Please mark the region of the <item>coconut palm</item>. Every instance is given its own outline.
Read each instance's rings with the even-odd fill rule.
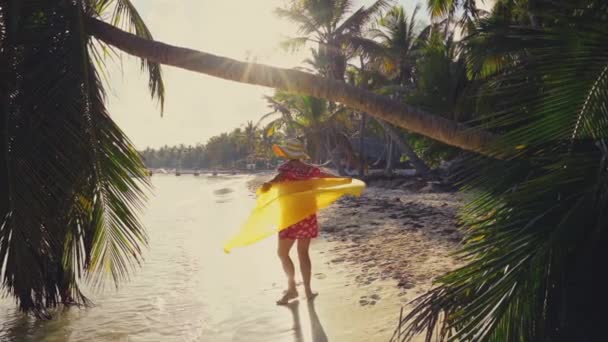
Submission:
[[[419,49],[422,43],[422,39],[416,18],[419,9],[418,5],[409,18],[402,6],[395,6],[378,19],[374,28],[369,33],[374,39],[379,41],[379,45],[372,49],[366,50],[367,54],[372,56],[374,66],[385,74],[389,78],[390,83],[380,88],[382,92],[397,96],[411,90],[415,83],[415,68]],[[410,161],[419,173],[426,174],[430,170],[409,145],[391,125],[380,120],[379,123],[387,133],[390,145],[386,173],[392,174],[393,155],[392,151],[394,142],[408,157]]]
[[[328,62],[318,71],[324,76],[339,80],[344,80],[348,60],[351,58],[359,43],[362,30],[382,8],[386,7],[391,2],[386,0],[378,0],[368,7],[362,7],[352,13],[353,0],[305,0],[292,2],[288,8],[279,8],[275,11],[279,16],[287,19],[297,24],[301,35],[287,40],[282,45],[291,49],[296,49],[310,42],[318,44],[317,55]]]
[[[347,115],[347,111],[343,108],[331,109],[328,101],[308,96],[296,95],[282,92],[278,92],[275,96],[266,98],[274,111],[261,118],[260,122],[269,117],[278,115],[280,116],[266,125],[267,129],[276,130],[284,127],[288,135],[303,135],[306,139],[311,157],[317,162],[321,162],[324,156],[329,156],[337,167],[340,174],[344,173],[343,167],[340,162],[341,154],[353,154],[347,131],[350,125]]]
[[[420,41],[418,23],[416,17],[419,10],[419,6],[417,6],[409,18],[402,6],[394,6],[377,21],[377,25],[371,30],[370,35],[375,39],[379,40],[382,47],[381,54],[377,56],[380,60],[380,68],[398,85],[405,87],[411,86],[414,82],[414,71],[416,64],[416,48],[420,46]]]
[[[477,0],[427,0],[427,8],[432,18],[447,18],[446,27],[449,26],[457,11],[462,10],[462,15],[460,21],[462,24],[469,22],[469,23],[479,18],[480,14],[477,4]]]
[[[401,86],[393,86],[384,73],[377,70],[378,61],[388,57],[388,54],[383,53],[384,48],[378,45],[372,51],[360,49],[360,67],[351,66],[347,72],[347,78],[349,83],[357,85],[363,88],[375,89],[380,92],[391,93],[402,90]],[[385,131],[385,135],[389,144],[395,143],[400,151],[406,155],[416,170],[421,174],[427,174],[429,170],[425,163],[421,160],[408,143],[402,133],[383,120],[375,119],[379,127]],[[360,116],[359,139],[359,163],[360,168],[359,173],[363,176],[363,165],[361,156],[364,156],[364,144],[365,126],[367,121],[367,114],[362,112]],[[387,168],[386,173],[390,175],[392,174],[394,152],[387,155]],[[373,42],[367,45],[377,44]],[[391,147],[392,151],[395,148]]]
[[[247,149],[247,157],[254,157],[255,151],[259,138],[258,130],[256,126],[253,121],[248,121],[245,126],[242,132],[244,141]]]
[[[117,284],[128,277],[129,271],[139,262],[142,248],[146,243],[146,234],[136,215],[143,201],[148,182],[146,173],[139,156],[128,139],[112,120],[105,107],[104,90],[101,79],[105,72],[104,63],[108,56],[107,46],[93,40],[85,26],[87,18],[105,15],[116,25],[123,27],[143,39],[152,39],[151,35],[132,5],[126,0],[108,0],[67,2],[26,1],[0,1],[0,198],[0,251],[2,286],[17,302],[20,309],[47,316],[45,309],[59,304],[87,303],[79,287],[85,278],[96,284],[107,275]],[[162,102],[164,90],[159,64],[142,59],[142,68],[149,72],[149,87],[152,95]]]
[[[468,264],[440,278],[437,287],[419,299],[417,307],[405,318],[406,340],[414,333],[426,332],[429,341],[437,330],[439,340],[507,341],[595,341],[604,339],[604,309],[608,298],[604,286],[606,275],[598,262],[607,260],[608,226],[606,219],[608,191],[607,183],[608,137],[608,4],[602,1],[581,1],[574,5],[565,2],[555,3],[543,12],[542,27],[514,25],[501,16],[480,21],[467,42],[471,71],[485,82],[482,95],[498,100],[493,108],[491,124],[496,129],[504,132],[497,144],[509,157],[502,161],[473,160],[468,186],[476,198],[463,210],[462,219],[467,228],[467,235],[461,256]]]
[[[283,45],[295,50],[309,42],[317,43],[317,49],[311,49],[313,59],[308,59],[304,62],[313,67],[313,71],[321,75],[338,80],[344,81],[348,62],[361,46],[375,46],[362,37],[363,29],[383,7],[387,6],[391,1],[378,0],[369,7],[361,7],[358,11],[350,12],[353,5],[352,0],[306,0],[299,2],[292,2],[288,8],[280,8],[275,11],[281,17],[287,18],[298,25],[301,36],[286,40]],[[342,165],[334,163],[337,169],[342,170]],[[341,158],[333,157],[334,162],[338,162]],[[336,146],[335,153],[338,149],[346,146]],[[330,107],[335,107],[332,103]]]
[[[493,133],[474,129],[427,112],[421,109],[357,87],[297,70],[278,68],[266,65],[243,62],[203,52],[140,38],[95,18],[88,20],[88,29],[91,34],[102,41],[127,53],[159,63],[242,83],[260,85],[290,92],[304,94],[333,101],[380,118],[395,125],[456,147],[485,154],[493,154],[486,149],[496,137]]]

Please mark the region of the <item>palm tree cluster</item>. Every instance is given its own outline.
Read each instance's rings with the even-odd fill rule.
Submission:
[[[211,137],[206,144],[170,146],[164,146],[157,149],[147,148],[140,153],[147,168],[175,168],[194,169],[237,168],[244,168],[249,164],[256,164],[256,168],[266,168],[269,164],[276,165],[277,159],[272,153],[271,146],[282,139],[282,134],[278,132],[272,135],[264,134],[262,130],[256,127],[252,121],[248,121],[244,127],[235,129],[231,132]]]
[[[397,329],[394,340],[407,340],[423,332],[429,340],[538,341],[603,340],[604,307],[608,303],[601,264],[606,259],[608,186],[606,181],[608,153],[608,4],[602,0],[496,0],[490,12],[479,11],[474,0],[428,0],[432,24],[421,28],[413,18],[384,0],[356,10],[348,0],[294,0],[276,13],[298,24],[301,36],[284,43],[292,49],[313,43],[308,72],[248,63],[154,41],[129,0],[16,1],[0,0],[0,218],[0,252],[2,288],[15,297],[22,309],[40,312],[61,302],[85,301],[79,289],[80,280],[106,272],[117,282],[125,278],[145,242],[145,232],[133,214],[141,204],[143,167],[138,155],[105,111],[102,84],[104,60],[115,48],[143,59],[142,65],[149,73],[151,94],[162,100],[163,86],[158,63],[239,82],[276,88],[278,92],[267,100],[279,118],[263,125],[265,140],[280,131],[305,136],[314,158],[339,158],[355,135],[378,134],[395,143],[400,139],[428,164],[463,150],[468,152],[468,162],[459,178],[470,199],[460,216],[466,234],[461,255],[466,265],[438,279],[436,287],[421,297]]]
[[[278,15],[295,23],[298,27],[300,36],[291,38],[283,42],[283,46],[294,49],[310,45],[311,57],[305,60],[306,70],[324,77],[347,83],[398,99],[413,92],[418,86],[418,64],[425,56],[425,51],[435,45],[443,44],[442,40],[430,40],[432,25],[424,28],[417,19],[418,7],[409,16],[401,6],[392,6],[391,1],[377,0],[369,6],[353,10],[353,0],[335,1],[297,1],[276,10]],[[385,152],[386,172],[391,175],[396,159],[403,155],[420,173],[425,174],[430,170],[423,158],[435,164],[441,152],[431,149],[431,144],[414,137],[384,121],[376,119],[368,123],[368,114],[363,111],[353,111],[332,101],[317,99],[307,95],[290,94],[279,90],[274,97],[268,98],[269,103],[279,117],[265,126],[272,131],[282,127],[288,135],[297,134],[305,137],[309,144],[310,152],[319,163],[329,158],[341,174],[344,158],[350,164],[358,164],[359,172],[362,176],[367,165],[373,162],[365,159],[365,136],[373,136],[386,142]],[[354,146],[355,136],[359,137],[358,150]],[[421,95],[416,97],[421,102],[425,102]]]

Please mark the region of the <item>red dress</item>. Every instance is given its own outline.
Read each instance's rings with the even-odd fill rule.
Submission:
[[[314,238],[318,236],[318,224],[316,214],[314,214],[279,232],[279,239],[295,239]],[[320,169],[311,165],[293,161],[288,161],[278,167],[278,171],[283,175],[283,180],[288,181],[304,180],[313,178],[320,177],[321,173]]]

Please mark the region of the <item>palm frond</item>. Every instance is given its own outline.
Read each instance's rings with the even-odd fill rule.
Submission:
[[[505,58],[503,64],[482,76],[485,83],[484,95],[493,98],[496,112],[492,114],[491,127],[503,133],[496,149],[509,157],[501,161],[473,158],[464,178],[465,189],[475,196],[460,214],[466,231],[465,245],[458,255],[468,264],[439,279],[437,287],[418,299],[416,308],[403,320],[407,331],[404,341],[418,333],[426,333],[426,339],[503,341],[598,340],[604,335],[602,309],[607,297],[604,290],[592,277],[595,262],[608,256],[603,244],[608,242],[606,214],[608,189],[607,152],[605,141],[608,137],[608,95],[605,70],[608,66],[606,17],[608,6],[588,2],[586,7],[546,12],[541,29],[506,24],[502,21],[483,21],[472,34],[469,46],[476,70],[489,58]]]
[[[357,51],[362,54],[371,58],[378,58],[387,57],[388,55],[387,49],[375,40],[370,39],[358,36],[354,36],[349,38],[350,45],[352,49]]]
[[[454,13],[457,5],[457,0],[427,0],[427,7],[430,15],[433,18],[443,17],[448,15],[450,13]]]
[[[275,13],[278,17],[286,19],[298,25],[298,31],[300,34],[309,35],[313,33],[322,34],[319,30],[321,23],[314,19],[314,17],[307,16],[305,12],[301,9],[300,7],[285,9],[287,8],[276,8]]]
[[[134,267],[140,263],[142,248],[147,244],[147,238],[143,227],[138,219],[137,214],[141,209],[146,196],[144,190],[150,187],[144,166],[139,155],[129,140],[110,118],[104,107],[104,101],[101,91],[90,93],[91,105],[91,127],[92,133],[91,150],[96,164],[93,171],[95,175],[91,185],[93,198],[91,220],[92,247],[87,269],[94,284],[103,284],[99,281],[109,272],[112,279],[116,285],[127,279]],[[96,82],[99,90],[99,80],[91,65],[91,82]]]
[[[113,6],[114,8],[111,15],[110,22],[114,25],[122,28],[142,38],[146,39],[153,40],[153,36],[142,18],[135,7],[130,0],[105,0],[99,2],[96,7],[97,15],[102,15],[103,11],[107,10]],[[141,59],[141,69],[148,72],[148,87],[152,97],[158,99],[160,106],[162,116],[164,105],[165,90],[161,67],[159,63],[149,61],[145,59]]]
[[[9,39],[3,40],[0,52],[2,79],[0,83],[0,112],[2,121],[0,169],[0,185],[3,191],[0,201],[0,250],[2,289],[15,298],[23,311],[34,311],[41,317],[46,317],[45,309],[64,303],[88,303],[80,288],[82,280],[108,272],[116,282],[125,279],[131,269],[129,265],[136,264],[146,239],[136,214],[142,203],[146,181],[143,164],[133,146],[111,120],[105,109],[102,86],[95,65],[91,43],[83,24],[87,13],[81,3],[34,1],[22,7],[17,15],[21,20],[10,33]]]
[[[312,41],[312,40],[307,37],[291,37],[293,38],[288,38],[281,41],[280,43],[280,47],[284,50],[290,52],[296,52],[300,50],[302,48],[308,43]]]
[[[414,9],[409,19],[409,23],[408,32],[409,40],[413,41],[415,38],[415,33],[417,24],[418,26],[417,16],[420,9],[420,4],[417,4]]]
[[[374,3],[367,7],[362,7],[349,16],[344,22],[337,27],[335,31],[336,35],[343,35],[348,32],[352,33],[356,33],[361,32],[364,26],[372,20],[378,13],[392,4],[392,0],[376,0]]]

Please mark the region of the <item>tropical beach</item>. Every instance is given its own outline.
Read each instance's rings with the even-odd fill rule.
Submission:
[[[460,238],[455,232],[455,210],[461,204],[454,193],[419,193],[401,189],[369,188],[361,198],[341,200],[339,204],[321,213],[321,236],[312,246],[313,285],[320,295],[312,302],[300,299],[286,307],[275,306],[274,302],[283,289],[284,282],[276,256],[276,238],[225,254],[221,245],[243,221],[254,204],[251,187],[267,179],[270,175],[261,176],[192,176],[156,175],[154,179],[155,195],[142,217],[150,232],[150,248],[144,256],[145,264],[126,285],[118,289],[106,288],[102,291],[89,289],[94,306],[88,309],[56,310],[52,321],[42,322],[20,315],[10,300],[0,301],[0,341],[159,341],[355,341],[388,340],[395,330],[400,308],[431,287],[433,279],[456,265],[449,255],[457,248]],[[421,214],[425,218],[412,217]]]
[[[604,341],[607,273],[597,266],[608,257],[608,5],[604,0],[281,0],[250,1],[192,0],[0,0],[0,341],[387,341],[392,342],[515,341]]]

